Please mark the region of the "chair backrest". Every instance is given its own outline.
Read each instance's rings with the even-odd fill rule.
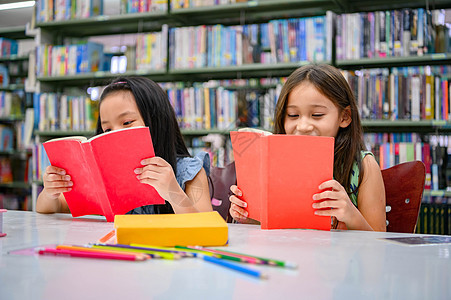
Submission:
[[[210,190],[210,194],[212,201],[212,205],[214,210],[219,212],[219,213],[228,223],[232,222],[232,218],[229,213],[229,209],[231,204],[229,200],[229,196],[231,195],[230,186],[236,184],[236,178],[235,163],[233,162],[223,168],[217,167],[212,167],[208,179]]]
[[[413,161],[399,164],[389,168],[382,170],[382,174],[385,186],[386,202],[386,207],[387,231],[392,232],[414,233],[419,213],[422,197],[425,181],[425,165],[420,161]]]

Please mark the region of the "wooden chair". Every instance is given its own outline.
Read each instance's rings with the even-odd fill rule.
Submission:
[[[217,167],[212,167],[208,179],[210,191],[210,195],[212,200],[212,205],[214,210],[219,212],[226,222],[232,222],[233,218],[229,215],[229,209],[231,204],[228,197],[232,194],[230,190],[230,186],[237,183],[236,178],[235,163],[233,162],[223,168]]]
[[[413,161],[404,163],[382,170],[382,174],[385,186],[386,202],[386,206],[387,232],[393,232],[414,233],[419,213],[425,181],[425,165],[420,161]]]

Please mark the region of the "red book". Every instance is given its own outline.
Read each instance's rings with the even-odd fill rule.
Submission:
[[[237,177],[237,185],[243,193],[242,197],[248,204],[248,217],[261,221],[261,229],[273,229],[296,228],[330,230],[331,221],[330,217],[316,216],[312,207],[313,199],[313,194],[320,192],[318,186],[322,183],[333,178],[334,139],[330,137],[297,136],[289,135],[266,135],[254,132],[230,132],[234,155]]]
[[[88,140],[84,137],[69,137],[55,139],[42,143],[52,165],[65,169],[68,175],[70,175],[74,185],[71,191],[63,193],[73,217],[92,214],[104,215],[109,223],[114,221],[114,216],[124,214],[133,209],[144,205],[165,204],[164,200],[152,186],[140,182],[136,177],[134,169],[141,166],[141,160],[155,156],[149,129],[148,127],[133,127],[100,134]]]

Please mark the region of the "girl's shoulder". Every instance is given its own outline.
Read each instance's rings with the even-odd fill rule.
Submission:
[[[193,179],[199,172],[203,167],[208,177],[210,170],[210,158],[207,152],[202,151],[198,153],[193,157],[177,157],[177,164],[176,177],[177,181],[183,190],[185,190],[185,183]]]

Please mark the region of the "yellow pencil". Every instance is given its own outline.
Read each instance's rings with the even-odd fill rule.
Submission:
[[[133,252],[150,254],[154,256],[154,258],[171,259],[180,259],[181,257],[180,255],[173,253],[169,253],[154,251],[137,249],[125,248],[116,247],[112,246],[96,245],[92,245],[93,248],[103,249],[128,252]]]

